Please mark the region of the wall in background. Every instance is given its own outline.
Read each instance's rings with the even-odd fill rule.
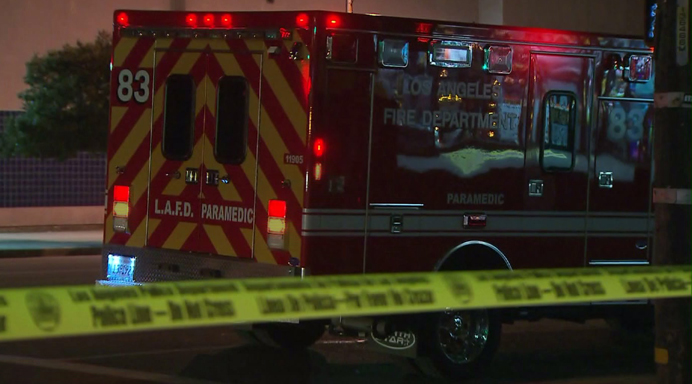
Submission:
[[[106,154],[81,154],[74,158],[61,162],[54,160],[44,160],[20,157],[7,159],[0,159],[0,208],[15,207],[72,206],[103,206],[104,202]],[[10,111],[0,111],[0,132],[3,132],[6,119],[11,116],[15,116],[22,112]]]

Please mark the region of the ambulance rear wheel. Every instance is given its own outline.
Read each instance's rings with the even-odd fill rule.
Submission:
[[[257,325],[253,330],[253,334],[257,340],[266,345],[277,348],[296,349],[302,349],[310,347],[318,341],[323,335],[326,329],[326,323],[319,321],[305,321],[297,324],[289,323],[274,323]]]
[[[479,376],[489,365],[499,345],[502,325],[499,313],[495,310],[478,310],[450,311],[443,312],[426,315],[421,325],[420,340],[422,350],[420,356],[412,361],[426,375],[456,380],[468,379]]]

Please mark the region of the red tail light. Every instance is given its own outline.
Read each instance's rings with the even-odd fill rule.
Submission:
[[[232,25],[232,19],[230,14],[225,14],[221,16],[221,24],[226,27],[231,27]]]
[[[114,198],[112,211],[113,215],[113,229],[117,232],[127,232],[128,228],[128,220],[130,204],[129,205],[130,195],[130,186],[123,186],[115,185],[113,194]]]
[[[127,218],[129,214],[129,199],[130,191],[128,186],[117,186],[117,184],[114,188],[113,216],[118,217],[122,217]]]
[[[119,25],[126,26],[129,24],[129,18],[127,14],[128,13],[122,12],[117,15],[116,19]]]
[[[325,151],[325,144],[323,139],[319,138],[317,139],[316,139],[313,146],[314,154],[317,158],[322,157]]]
[[[301,13],[296,18],[296,22],[297,26],[303,28],[307,29],[309,25],[308,21],[309,21],[307,14]]]
[[[191,27],[196,27],[197,25],[198,19],[196,14],[188,14],[186,18],[186,24]]]
[[[281,200],[270,200],[268,207],[268,216],[267,230],[268,234],[281,235],[285,234],[285,230],[286,222],[285,224],[286,214],[286,202]]]
[[[324,140],[318,137],[314,142],[313,147],[313,151],[316,158],[321,158],[325,153],[326,148]],[[323,173],[323,164],[319,161],[315,163],[313,173],[314,179],[318,181],[322,179]]]
[[[215,18],[213,14],[206,14],[203,18],[203,22],[206,27],[213,27],[215,24]]]
[[[122,186],[116,185],[114,188],[114,201],[119,202],[128,202],[129,200],[129,189],[131,189],[127,186]]]
[[[278,217],[285,218],[286,216],[286,202],[281,200],[270,200],[269,202],[268,213],[270,217]]]

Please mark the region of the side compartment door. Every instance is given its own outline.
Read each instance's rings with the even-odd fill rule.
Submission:
[[[205,91],[206,57],[201,51],[156,50],[155,55],[156,67],[154,71],[154,78],[158,92],[155,96],[153,111],[154,121],[152,131],[151,156],[151,173],[147,236],[147,246],[176,250],[196,251],[199,243],[199,233],[201,178],[200,169],[203,159],[204,108],[206,103]]]
[[[201,172],[202,185],[200,247],[201,252],[246,258],[253,258],[253,239],[255,226],[257,165],[256,148],[260,108],[259,97],[255,91],[260,89],[261,71],[244,71],[239,63],[261,61],[261,54],[230,52],[226,46],[226,50],[214,50],[208,53],[207,60],[206,94],[207,102],[204,139],[204,161]]]
[[[654,115],[653,98],[654,85],[652,64],[645,79],[629,81],[621,68],[610,63],[621,60],[619,54],[605,53],[604,60],[601,87],[599,94],[597,127],[594,133],[594,167],[590,185],[587,257],[588,264],[593,266],[612,265],[630,265],[647,264],[652,247],[653,217],[649,212],[650,208],[652,169],[652,140]],[[651,57],[647,55],[636,55],[640,63],[652,63]]]
[[[529,102],[529,128],[527,132],[526,185],[527,190],[525,194],[527,214],[524,225],[537,233],[542,233],[541,242],[530,252],[545,259],[535,261],[544,267],[569,267],[584,266],[589,159],[589,138],[592,108],[594,58],[590,56],[561,54],[549,52],[531,52]]]

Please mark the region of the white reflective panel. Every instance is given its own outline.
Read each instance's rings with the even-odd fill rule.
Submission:
[[[453,41],[432,41],[429,53],[429,60],[431,65],[443,67],[471,67],[472,55],[470,44]]]

